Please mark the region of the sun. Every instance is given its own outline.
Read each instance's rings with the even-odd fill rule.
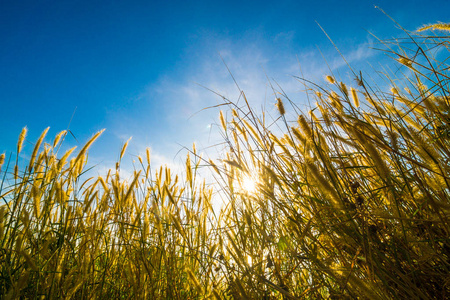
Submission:
[[[242,177],[241,188],[246,192],[250,193],[255,192],[257,187],[257,183],[256,181],[253,177],[246,175]]]

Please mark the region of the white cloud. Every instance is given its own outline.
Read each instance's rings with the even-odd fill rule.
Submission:
[[[244,100],[239,98],[240,94],[233,77],[240,89],[244,91],[251,106],[258,112],[264,111],[276,118],[275,98],[280,95],[274,93],[283,92],[305,112],[309,106],[304,92],[305,88],[293,75],[320,83],[330,72],[319,50],[295,48],[292,42],[295,36],[295,32],[280,33],[270,40],[264,40],[259,35],[246,36],[236,39],[231,38],[209,37],[194,49],[188,49],[184,60],[185,66],[162,75],[158,81],[150,84],[147,90],[139,97],[141,101],[146,101],[152,109],[157,111],[158,123],[149,125],[148,117],[144,114],[128,117],[129,122],[113,133],[122,141],[133,135],[134,153],[145,154],[145,147],[151,147],[154,165],[166,165],[174,169],[183,170],[179,166],[184,164],[185,151],[177,152],[183,147],[191,148],[193,142],[197,143],[197,148],[213,157],[217,156],[216,151],[222,150],[221,146],[210,148],[208,147],[223,141],[217,126],[219,108],[205,109],[224,102],[215,92],[240,105],[244,105]],[[369,49],[368,42],[357,46],[351,51],[343,53],[350,64],[357,63],[373,55],[373,51]],[[330,50],[325,52],[325,56],[334,53],[328,61],[333,71],[344,67],[345,63],[330,44]],[[140,124],[134,127],[132,122]]]

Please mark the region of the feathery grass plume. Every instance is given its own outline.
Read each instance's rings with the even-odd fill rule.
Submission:
[[[146,148],[146,157],[148,165],[150,165],[151,161],[151,159],[150,148]]]
[[[443,160],[441,156],[436,150],[433,146],[432,148],[430,141],[424,139],[424,135],[419,133],[420,129],[417,131],[412,128],[408,128],[411,135],[416,146],[416,150],[419,155],[420,156],[421,156],[423,160],[430,164],[434,165],[438,162]]]
[[[351,94],[353,102],[356,108],[358,108],[360,105],[359,99],[356,91],[354,88],[351,88]]]
[[[365,94],[366,101],[374,108],[376,109],[376,111],[382,115],[386,115],[386,112],[382,106],[377,103],[371,95],[367,94]]]
[[[315,91],[315,94],[319,100],[323,100],[322,96],[323,96],[321,92],[319,91]]]
[[[77,147],[75,146],[65,152],[65,153],[58,162],[58,166],[57,166],[60,171],[64,166],[68,158]]]
[[[316,115],[313,110],[310,110],[309,112],[309,116],[310,115],[315,126],[317,128],[322,132],[324,132],[324,130],[321,123],[322,123],[321,121]]]
[[[240,151],[241,144],[239,143],[239,139],[238,135],[237,130],[233,130],[231,134],[232,135],[232,139],[236,146],[236,149],[235,149],[237,153],[240,153],[241,149]]]
[[[340,82],[340,87],[342,92],[344,93],[347,98],[348,96],[348,90],[346,84],[344,82]]]
[[[72,171],[74,171],[74,175],[81,175],[83,169],[88,158],[85,152],[84,154],[77,162],[75,159],[73,168],[74,167]],[[117,161],[116,165],[118,163]]]
[[[20,153],[22,149],[23,143],[27,134],[27,127],[24,127],[21,132],[19,136],[19,137],[17,145],[17,151],[18,155]]]
[[[193,186],[193,177],[192,173],[191,160],[189,154],[188,152],[185,165],[186,171],[186,180],[189,184],[192,189]]]
[[[224,131],[228,130],[227,129],[225,118],[222,110],[221,109],[219,116],[219,120],[220,118],[221,125]]]
[[[325,78],[327,82],[328,81],[330,84],[334,84],[336,82],[334,78],[335,77],[333,77],[329,75],[328,74]]]
[[[19,176],[19,169],[18,165],[15,165],[14,170],[14,179],[17,180],[18,180]]]
[[[31,192],[33,200],[33,207],[35,216],[38,220],[40,217],[40,206],[41,208],[40,200],[42,195],[40,191],[40,188],[36,185],[38,184],[34,184],[32,187]]]
[[[398,152],[399,150],[399,136],[396,132],[389,130],[387,131],[390,142],[391,142],[391,146],[394,150]]]
[[[404,115],[402,118],[403,120],[411,126],[415,128],[416,130],[421,131],[423,128],[423,126],[415,120],[408,115]]]
[[[353,135],[356,137],[359,142],[360,145],[365,149],[367,154],[369,154],[368,156],[374,161],[374,165],[383,178],[387,179],[390,178],[390,171],[384,160],[381,156],[378,151],[369,139],[366,138],[363,133],[361,133],[358,129],[354,128],[352,130]]]
[[[296,146],[294,141],[289,134],[284,134],[284,135],[280,140],[283,144],[288,145],[295,150]]]
[[[183,238],[186,238],[186,233],[183,228],[181,224],[178,216],[174,214],[170,214],[170,218],[177,231],[180,233]]]
[[[341,202],[337,193],[330,183],[320,172],[314,163],[311,159],[310,159],[305,162],[306,166],[315,180],[315,181],[330,198],[331,198],[332,204],[338,207],[342,207]]]
[[[413,67],[412,66],[413,61],[406,57],[402,56],[399,55],[399,56],[396,60],[401,64],[409,68]]]
[[[331,105],[335,108],[341,113],[343,112],[343,107],[342,103],[340,99],[340,97],[336,92],[332,91],[329,96],[330,101]]]
[[[436,30],[446,31],[450,31],[450,23],[435,23],[437,24],[427,25],[423,26],[416,31],[421,32],[429,29]]]
[[[396,99],[404,104],[411,110],[418,113],[423,116],[424,116],[425,111],[425,107],[420,104],[421,103],[414,102],[400,96],[399,95]]]
[[[121,161],[124,155],[127,148],[128,144],[132,138],[131,136],[125,143],[122,148],[119,156],[119,161]]]
[[[439,114],[439,111],[435,104],[437,101],[435,96],[433,95],[429,96],[431,97],[426,97],[423,99],[423,103],[427,111],[432,113],[435,114]]]
[[[283,102],[281,98],[276,98],[276,106],[278,110],[278,111],[282,116],[285,115],[286,112],[285,109]]]
[[[42,133],[36,143],[31,156],[28,168],[28,171],[31,172],[34,162],[35,159],[42,142],[46,135],[50,127],[47,127]]]
[[[326,126],[330,127],[332,125],[332,121],[331,121],[329,112],[328,108],[327,108],[322,105],[318,103],[316,103],[316,105],[319,109],[322,117],[326,125]]]
[[[397,124],[397,117],[398,117],[402,115],[402,112],[395,106],[387,102],[386,102],[384,103],[383,104],[385,109],[390,117],[386,120],[386,124],[392,125],[395,121]]]
[[[306,135],[309,141],[312,142],[314,137],[312,129],[306,119],[303,115],[299,115],[297,121],[299,125],[302,130]]]
[[[3,153],[1,154],[0,155],[0,172],[1,170],[1,169],[4,163],[5,159],[5,154]]]
[[[93,136],[83,147],[80,151],[75,159],[74,164],[74,165],[84,156],[86,152],[89,148],[95,141],[105,130],[106,129],[102,129]]]
[[[4,224],[8,221],[5,219],[6,207],[7,209],[6,205],[2,205],[1,207],[0,205],[0,240],[3,240],[4,232]],[[2,196],[4,196],[3,194]]]
[[[53,148],[56,148],[57,144],[59,143],[62,137],[66,135],[67,131],[66,130],[62,130],[64,131],[59,132],[56,136],[53,143]]]

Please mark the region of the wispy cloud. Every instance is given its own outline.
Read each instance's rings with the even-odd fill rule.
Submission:
[[[306,78],[315,82],[321,82],[324,76],[329,74],[328,67],[319,51],[314,48],[296,48],[292,43],[295,32],[278,33],[269,40],[264,40],[258,35],[254,37],[244,35],[240,38],[218,37],[199,42],[197,53],[189,49],[185,58],[186,66],[162,75],[157,82],[151,83],[140,97],[140,101],[144,101],[150,109],[157,110],[158,131],[147,126],[152,126],[149,113],[137,112],[121,130],[117,131],[117,136],[121,141],[133,134],[133,143],[138,144],[138,152],[142,152],[145,147],[151,147],[154,154],[155,164],[170,166],[174,168],[184,160],[185,150],[176,155],[183,146],[189,149],[194,141],[200,150],[216,157],[219,147],[212,149],[207,147],[223,141],[217,126],[219,108],[205,109],[224,102],[220,95],[236,103],[245,104],[240,97],[240,90],[244,91],[249,102],[256,111],[263,111],[276,116],[275,99],[282,91],[301,108],[307,109],[309,105],[305,96],[304,87],[293,75]],[[343,53],[350,64],[357,63],[373,56],[368,43],[363,43],[351,50]],[[335,51],[327,61],[332,71],[340,70],[346,64]],[[142,125],[133,125],[133,121]],[[326,55],[334,52],[326,51]],[[127,127],[131,132],[126,132]]]

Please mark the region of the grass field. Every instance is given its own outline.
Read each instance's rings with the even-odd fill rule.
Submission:
[[[410,38],[384,42],[384,50],[392,59],[391,67],[399,70],[396,77],[386,74],[384,89],[351,68],[355,81],[343,83],[332,74],[325,74],[328,84],[321,86],[298,77],[299,83],[317,103],[304,115],[287,95],[280,94],[276,101],[279,115],[270,117],[247,105],[239,106],[224,99],[227,109],[219,118],[228,152],[224,161],[206,161],[193,149],[187,157],[185,174],[173,174],[167,167],[152,171],[150,153],[138,159],[140,166],[130,181],[119,176],[120,163],[106,174],[89,178],[88,149],[102,133],[96,133],[81,149],[59,150],[67,132],[62,132],[50,142],[45,130],[38,140],[27,164],[19,167],[18,159],[27,131],[20,133],[16,154],[0,156],[1,173],[0,192],[0,293],[3,299],[351,299],[448,299],[450,295],[450,136],[449,41],[447,24],[439,24],[420,32],[410,33]],[[198,169],[207,167],[217,180],[212,187],[199,180]],[[219,190],[228,204],[219,212],[210,204]],[[275,135],[273,118],[284,133]],[[294,113],[297,120],[288,119]]]

